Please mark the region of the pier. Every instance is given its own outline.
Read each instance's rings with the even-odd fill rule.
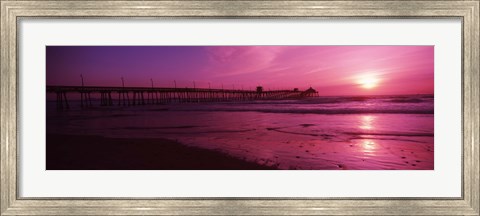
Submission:
[[[80,106],[83,108],[92,106],[92,95],[97,93],[100,97],[100,106],[131,106],[153,104],[184,103],[230,102],[235,102],[261,100],[274,100],[301,99],[311,97],[318,97],[318,92],[311,87],[305,91],[301,91],[296,88],[291,90],[274,90],[264,91],[262,87],[258,86],[255,90],[216,89],[206,88],[168,88],[146,87],[113,87],[91,86],[46,86],[47,93],[55,93],[57,109],[69,109],[70,107],[67,96],[69,94],[80,94]]]

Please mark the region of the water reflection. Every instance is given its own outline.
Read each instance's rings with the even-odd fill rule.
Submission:
[[[362,147],[364,152],[370,154],[374,153],[377,149],[377,143],[375,141],[367,139],[368,140],[363,140],[361,143],[361,147]]]
[[[376,143],[374,141],[370,140],[364,140],[362,143],[362,147],[366,150],[372,150],[376,149]]]
[[[361,125],[358,127],[364,130],[373,130],[374,128],[374,123],[375,117],[373,116],[367,115],[363,115],[365,116],[361,116],[361,120],[360,121]]]
[[[360,123],[359,128],[363,130],[374,130],[375,128],[375,121],[376,117],[375,116],[367,115],[362,115],[360,118]],[[377,141],[375,141],[371,139],[364,139],[360,143],[364,153],[371,155],[376,152],[378,146],[376,142]]]

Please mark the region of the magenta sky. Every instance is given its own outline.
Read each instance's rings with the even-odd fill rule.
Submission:
[[[151,77],[156,87],[172,87],[175,79],[178,87],[193,87],[194,80],[197,88],[208,88],[209,82],[212,88],[223,88],[249,89],[261,84],[266,89],[288,89],[297,88],[304,89],[310,86],[319,91],[320,95],[369,95],[398,94],[432,94],[434,90],[434,46],[428,46],[48,46],[46,50],[47,58],[47,85],[81,85],[80,74],[84,76],[86,86],[122,86],[120,77],[124,77],[126,86],[150,86]],[[374,87],[366,88],[360,83],[366,80],[374,82]]]

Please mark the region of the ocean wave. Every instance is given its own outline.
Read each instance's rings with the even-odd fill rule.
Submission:
[[[266,100],[250,101],[240,102],[245,104],[330,104],[353,103],[369,103],[367,102],[385,103],[431,103],[434,95],[417,95],[413,96],[403,95],[398,96],[322,96],[314,98],[307,98],[299,100]],[[223,104],[235,104],[240,103],[238,102],[223,102]]]
[[[210,108],[208,109],[183,109],[177,111],[193,111],[222,112],[252,112],[275,113],[281,113],[304,114],[376,114],[374,113],[381,114],[434,114],[434,109],[417,109],[407,110],[389,109],[391,110],[385,109],[261,109],[239,108],[234,109],[230,108]]]
[[[411,132],[388,132],[382,131],[384,132],[345,132],[345,134],[352,135],[367,135],[386,136],[405,136],[412,137],[410,136],[429,137],[433,137],[434,135],[434,133],[429,133]]]
[[[424,100],[417,98],[396,98],[398,99],[394,99],[388,100],[388,102],[397,103],[420,103],[424,102]]]

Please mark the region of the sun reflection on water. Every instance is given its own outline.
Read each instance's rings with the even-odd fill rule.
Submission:
[[[369,157],[376,156],[376,155],[378,152],[378,145],[375,141],[368,139],[364,140],[363,139],[360,143],[360,148],[361,148],[363,153],[365,157]]]
[[[362,143],[362,145],[363,149],[367,152],[371,152],[376,149],[376,143],[374,141],[370,140],[364,140]]]
[[[374,129],[374,125],[373,125],[375,118],[375,117],[368,115],[363,115],[365,116],[361,116],[361,120],[360,121],[361,125],[359,127],[360,129],[367,130],[372,130]]]

